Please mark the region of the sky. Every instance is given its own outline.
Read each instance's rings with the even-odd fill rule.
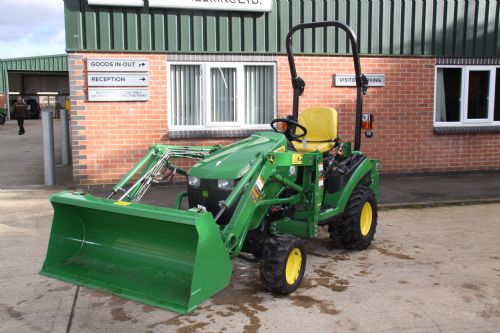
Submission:
[[[0,0],[0,58],[26,57],[42,55],[61,54],[65,53],[64,10],[63,0]]]

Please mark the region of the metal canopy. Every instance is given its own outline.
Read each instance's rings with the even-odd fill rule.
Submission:
[[[32,72],[42,74],[50,74],[46,72],[68,72],[67,59],[67,55],[51,55],[47,56],[43,56],[20,58],[0,59],[0,93],[8,93],[8,72]]]

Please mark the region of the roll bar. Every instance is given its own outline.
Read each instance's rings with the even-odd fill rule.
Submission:
[[[304,23],[295,26],[288,32],[286,39],[286,46],[290,71],[292,79],[292,85],[294,90],[293,103],[293,110],[292,119],[298,122],[299,97],[303,94],[305,86],[304,80],[297,75],[295,60],[293,51],[292,50],[292,38],[295,32],[301,30],[328,27],[334,27],[342,29],[346,33],[351,45],[355,71],[357,92],[356,109],[355,141],[354,150],[359,150],[361,145],[361,130],[363,102],[363,95],[366,94],[368,83],[366,76],[362,73],[361,69],[359,53],[356,36],[354,32],[349,26],[337,21],[326,21],[322,22]]]

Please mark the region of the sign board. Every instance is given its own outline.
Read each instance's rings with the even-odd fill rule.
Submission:
[[[95,5],[116,6],[127,6],[138,7],[142,7],[144,4],[143,0],[87,0],[89,5]]]
[[[335,86],[354,87],[356,86],[356,80],[354,74],[335,74]],[[385,86],[385,74],[365,74],[369,82],[368,87],[381,87]]]
[[[149,75],[145,73],[88,73],[88,86],[91,87],[120,87],[143,86],[149,86]]]
[[[88,88],[88,100],[91,101],[148,101],[150,97],[149,89],[145,88]]]
[[[149,0],[149,6],[153,8],[165,8],[188,9],[200,10],[229,11],[243,11],[266,12],[271,12],[274,0],[199,0]]]
[[[201,10],[226,11],[268,12],[272,11],[273,0],[149,0],[148,2],[150,8],[162,8],[185,9]],[[113,6],[140,7],[144,6],[144,0],[87,0],[89,5]]]
[[[111,58],[105,59],[87,58],[87,68],[88,72],[147,72],[149,69],[149,61],[146,59],[119,59]]]

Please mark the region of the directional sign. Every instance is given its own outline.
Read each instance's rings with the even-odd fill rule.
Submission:
[[[88,87],[106,87],[104,86],[112,87],[120,87],[143,86],[149,86],[149,74],[125,73],[88,73]]]
[[[87,58],[87,68],[88,72],[147,72],[149,69],[149,61],[146,59],[115,59],[113,58],[103,59]]]
[[[335,86],[343,86],[347,87],[352,86],[356,86],[356,79],[354,74],[336,74],[335,77]],[[366,76],[369,82],[368,81],[368,86],[371,87],[381,87],[385,86],[385,75],[383,74],[366,74]]]
[[[88,100],[91,101],[148,101],[150,97],[149,89],[143,88],[88,88]]]

